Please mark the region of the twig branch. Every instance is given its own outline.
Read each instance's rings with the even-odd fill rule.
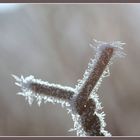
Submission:
[[[75,106],[78,114],[81,116],[82,124],[84,130],[87,134],[93,136],[91,135],[97,136],[101,136],[105,135],[101,132],[101,122],[99,116],[96,115],[95,111],[96,107],[96,103],[94,100],[90,99],[89,98],[91,92],[100,78],[103,73],[103,72],[109,63],[110,60],[113,54],[114,48],[108,44],[106,44],[100,47],[102,47],[102,50],[100,54],[99,55],[97,51],[96,57],[97,56],[98,56],[98,60],[97,58],[93,68],[92,69],[89,73],[89,74],[85,82],[82,86],[78,93],[78,94],[75,101]]]
[[[74,89],[66,87],[61,86],[54,84],[45,84],[47,85],[43,84],[35,83],[31,83],[30,86],[31,90],[35,93],[43,94],[43,95],[55,97],[55,98],[63,100],[67,100],[69,101],[73,96],[75,94]]]
[[[86,109],[84,109],[86,106],[86,104],[88,100],[90,94],[92,90],[95,86],[102,74],[109,62],[111,57],[112,57],[113,52],[114,48],[108,44],[105,45],[101,47],[103,47],[101,54],[97,54],[95,55],[99,55],[98,61],[97,59],[96,62],[91,72],[90,72],[88,77],[78,94],[77,98],[76,99],[76,104],[77,112],[80,114],[78,115],[82,114],[82,112]]]
[[[96,53],[94,61],[91,62],[93,63],[89,63],[90,67],[86,70],[83,78],[75,89],[68,87],[60,86],[62,85],[52,84],[36,79],[32,76],[24,78],[23,77],[19,78],[17,76],[13,75],[13,77],[17,80],[16,84],[21,87],[22,91],[20,94],[24,96],[28,99],[29,103],[31,104],[33,99],[36,98],[40,104],[41,100],[43,99],[47,101],[55,102],[57,100],[61,100],[57,103],[65,103],[65,101],[68,101],[67,108],[71,112],[73,120],[74,120],[74,130],[76,129],[77,130],[77,134],[83,135],[94,136],[108,136],[111,134],[104,130],[105,125],[104,118],[105,113],[98,113],[99,107],[98,109],[99,103],[96,93],[98,84],[102,78],[106,69],[110,63],[110,62],[114,56],[122,56],[125,54],[119,49],[122,49],[121,45],[125,44],[118,41],[119,42],[107,43],[94,40],[97,46],[96,47]],[[93,90],[95,95],[95,97],[91,98],[90,95],[93,94]],[[48,97],[53,97],[54,99],[49,99],[48,101]]]
[[[39,97],[35,95],[37,94],[39,95],[43,95],[42,98],[46,96],[48,97],[52,97],[56,99],[57,100],[61,100],[68,101],[72,98],[75,93],[75,89],[74,89],[70,87],[62,86],[58,84],[52,84],[51,82],[51,84],[47,82],[43,82],[42,80],[36,79],[32,75],[28,77],[24,78],[22,75],[21,78],[18,77],[14,75],[12,75],[16,80],[17,82],[15,84],[20,87],[21,87],[22,91],[23,92],[18,94],[22,95],[28,97],[28,96],[37,97]],[[28,98],[29,100],[31,99],[29,98]]]

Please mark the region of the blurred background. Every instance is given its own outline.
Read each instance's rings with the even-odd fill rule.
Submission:
[[[64,85],[73,87],[77,84],[77,80],[81,78],[89,62],[90,58],[94,57],[95,53],[93,49],[89,47],[89,44],[93,38],[103,41],[110,41],[119,40],[126,43],[125,48],[126,57],[121,59],[117,58],[112,66],[111,64],[110,71],[111,75],[103,80],[103,82],[98,92],[102,106],[104,106],[103,110],[106,114],[106,130],[112,133],[113,136],[140,136],[140,130],[140,57],[140,4],[0,4],[0,111],[0,136],[19,136],[76,136],[76,132],[68,132],[69,128],[73,128],[73,122],[71,116],[67,113],[66,109],[57,104],[54,105],[50,103],[42,104],[40,107],[35,103],[30,107],[23,97],[15,94],[21,90],[14,83],[15,81],[11,75],[11,74],[28,76],[32,75],[45,81],[46,80],[52,83],[58,83]]]

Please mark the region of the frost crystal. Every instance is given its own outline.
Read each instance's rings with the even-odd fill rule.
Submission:
[[[108,44],[114,48],[115,50],[113,55],[113,59],[115,57],[125,57],[126,55],[123,51],[124,48],[122,47],[126,44],[121,42],[122,41],[118,41],[108,42],[98,41],[95,39],[94,38],[90,44],[89,43],[90,47],[92,47],[97,53],[98,51],[98,55],[101,53],[104,48],[105,47],[107,47],[104,45]],[[98,57],[97,55],[96,57]]]

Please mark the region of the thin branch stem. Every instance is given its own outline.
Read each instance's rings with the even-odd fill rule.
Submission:
[[[85,110],[86,104],[88,100],[90,94],[93,89],[100,78],[102,74],[109,62],[111,57],[112,57],[113,53],[113,50],[114,48],[108,44],[106,45],[105,43],[106,47],[105,45],[104,47],[96,63],[93,68],[84,84],[80,90],[77,96],[76,101],[76,107],[79,114],[83,114],[81,113]],[[97,54],[95,55],[99,55],[97,51]]]
[[[76,98],[75,103],[75,107],[77,111],[81,118],[81,123],[83,128],[87,135],[92,136],[104,136],[105,134],[101,132],[101,128],[102,126],[101,121],[99,117],[95,112],[96,106],[96,104],[94,100],[90,99],[89,98],[91,92],[94,88],[98,81],[102,75],[107,65],[108,65],[111,58],[113,54],[113,50],[114,48],[108,44],[104,44],[107,46],[101,46],[102,48],[102,50],[100,54],[99,55],[97,51],[96,57],[97,55],[98,57],[94,66],[82,87],[81,88]]]
[[[58,99],[65,100],[70,100],[73,96],[75,94],[74,89],[68,87],[64,87],[54,84],[45,84],[47,85],[43,84],[35,83],[34,82],[30,84],[30,87],[33,92],[45,95],[54,97]]]

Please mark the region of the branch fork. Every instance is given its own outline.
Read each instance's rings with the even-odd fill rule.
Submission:
[[[109,70],[109,65],[111,64],[114,57],[119,56],[121,57],[125,55],[121,50],[124,49],[121,47],[125,44],[118,41],[109,43],[108,43],[95,40],[91,46],[96,50],[96,54],[94,59],[91,59],[91,61],[88,65],[88,69],[86,70],[82,80],[79,81],[78,85],[74,88],[63,86],[56,84],[52,84],[36,79],[35,80],[33,76],[26,77],[24,79],[22,75],[21,78],[20,78],[14,75],[12,76],[17,80],[16,85],[20,86],[22,91],[23,92],[17,93],[24,96],[26,97],[26,98],[29,102],[29,104],[33,104],[32,103],[35,98],[37,100],[39,105],[43,99],[45,103],[47,101],[55,103],[56,102],[66,106],[67,109],[71,114],[74,121],[74,129],[72,129],[77,131],[77,135],[84,136],[111,136],[111,135],[108,131],[104,130],[106,124],[104,120],[105,113],[104,115],[103,111],[102,113],[98,113],[98,111],[102,108],[98,99],[99,98],[97,94],[96,93],[100,85],[103,78],[108,74]]]

